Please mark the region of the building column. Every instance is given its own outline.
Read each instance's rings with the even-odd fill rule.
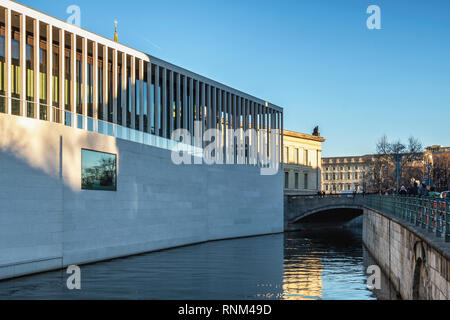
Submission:
[[[211,121],[212,127],[213,129],[217,129],[217,88],[213,87],[212,88],[212,101],[211,108],[212,106]],[[216,140],[216,144],[217,146],[217,142]]]
[[[181,77],[180,73],[177,73],[176,78],[176,89],[175,108],[175,114],[176,124],[176,128],[179,129],[181,128],[181,82]]]
[[[122,109],[122,125],[125,129],[127,126],[127,111],[128,113],[127,97],[127,55],[126,53],[122,53],[122,66],[121,64],[122,72],[122,89],[121,87],[122,93],[121,97],[122,103],[121,101]]]
[[[281,117],[281,164],[284,168],[284,111],[281,111],[280,115]]]
[[[202,82],[201,85],[201,95],[200,108],[201,112],[202,130],[202,136],[203,138],[203,136],[207,129],[206,125],[206,86],[204,82]],[[204,142],[202,138],[202,148],[203,147],[204,149]]]
[[[105,44],[103,47],[103,85],[103,104],[102,109],[103,117],[103,121],[108,122],[109,118],[108,112],[109,92],[108,93],[109,87],[109,65],[108,48]]]
[[[26,90],[26,17],[23,13],[20,16],[20,97],[21,101],[20,105],[21,111],[21,115],[25,117],[27,116]],[[6,40],[6,35],[5,38]]]
[[[157,136],[161,136],[160,131],[160,124],[162,109],[160,105],[160,98],[159,71],[159,66],[155,64],[155,70],[154,95],[155,99],[154,106],[155,128],[155,135]],[[152,79],[148,80],[151,84]]]
[[[172,133],[174,129],[174,99],[174,93],[175,95],[174,88],[174,72],[171,70],[169,70],[169,83],[168,94],[169,98],[168,109],[168,122],[169,120],[168,127],[169,130],[167,138],[171,140]],[[175,105],[176,107],[176,102]]]
[[[168,115],[168,111],[167,94],[167,70],[166,68],[162,68],[162,103],[161,110],[163,123],[162,121],[162,130],[163,132],[162,137],[167,138]]]
[[[227,135],[229,131],[228,130],[228,92],[224,90],[223,95],[223,127],[224,131],[223,133],[224,141],[223,146],[224,164],[227,164],[228,160],[227,148],[228,142]]]
[[[95,119],[94,123],[94,127],[98,130],[98,109],[98,43],[94,41],[92,43],[92,57],[93,61],[92,78],[92,97],[93,101],[92,105],[93,111],[93,118]]]
[[[72,126],[77,129],[77,114],[76,105],[77,101],[76,97],[77,85],[77,78],[76,76],[77,72],[76,63],[77,59],[76,54],[77,56],[76,41],[76,35],[72,33],[71,36],[71,70],[70,74],[71,78],[71,109],[73,117]]]
[[[131,93],[131,127],[132,129],[136,129],[136,59],[134,56],[130,56],[131,61],[130,65],[131,77],[131,83],[130,87]]]
[[[59,31],[59,98],[60,120],[62,124],[65,124],[65,99],[66,101],[65,90],[65,32],[62,28]]]
[[[237,164],[237,148],[236,150],[237,142],[237,138],[234,136],[237,130],[237,99],[235,94],[233,94],[232,97],[232,105],[233,115],[232,119],[233,139],[233,147],[232,145],[233,151],[233,155],[234,159],[232,163]]]
[[[12,114],[12,100],[11,102],[12,94],[12,72],[11,74],[12,66],[11,58],[12,54],[11,45],[12,41],[11,36],[11,23],[12,25],[11,16],[11,10],[5,7],[5,60],[6,64],[5,69],[6,96],[7,114]]]
[[[113,109],[113,122],[114,124],[118,124],[118,53],[116,49],[112,49],[112,87]]]
[[[54,122],[53,97],[53,28],[49,23],[46,27],[47,36],[46,34],[47,46],[47,95],[48,115],[48,119],[50,122]]]
[[[156,103],[155,101],[152,107],[152,65],[150,60],[147,64],[147,132],[151,134],[152,132],[152,119],[154,119],[154,125],[155,135],[157,135],[156,132],[156,115],[155,117],[156,111]],[[156,94],[156,84],[154,88],[155,89],[155,93],[153,97],[153,99]]]
[[[188,105],[189,111],[189,129],[192,135],[194,135],[194,122],[195,110],[194,91],[194,82],[193,78],[189,78],[189,107]]]
[[[83,120],[83,127],[86,131],[88,128],[88,103],[87,99],[88,95],[88,85],[87,81],[88,77],[87,72],[88,74],[88,64],[87,60],[88,52],[88,42],[87,38],[82,38],[82,93],[82,114],[84,115]]]
[[[182,128],[187,130],[189,129],[190,117],[190,113],[192,113],[193,112],[188,113],[188,109],[189,111],[190,109],[188,105],[188,98],[187,100],[188,95],[187,92],[188,94],[187,75],[183,76],[183,96],[183,111],[182,109],[183,121]]]
[[[39,30],[40,22],[36,18],[33,22],[33,26],[34,48],[34,97],[35,108],[34,108],[37,119],[40,119],[40,28]]]
[[[144,61],[141,59],[138,60],[139,64],[139,130],[143,132],[145,132],[144,127]],[[148,105],[147,107],[147,111],[148,113],[150,107]],[[149,115],[147,118],[150,119]]]

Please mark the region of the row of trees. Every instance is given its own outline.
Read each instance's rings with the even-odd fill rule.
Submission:
[[[424,151],[421,142],[416,138],[410,137],[405,145],[401,140],[390,142],[386,136],[381,137],[376,146],[377,152],[369,163],[368,169],[364,174],[364,190],[368,192],[383,192],[388,190],[397,189],[402,186],[410,187],[416,181],[420,181],[427,176],[426,166],[424,164]],[[432,173],[432,177],[436,188],[442,191],[449,189],[449,170],[450,156],[448,153],[434,154]]]

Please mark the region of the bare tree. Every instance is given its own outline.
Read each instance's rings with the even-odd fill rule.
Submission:
[[[384,135],[378,140],[376,147],[377,154],[367,175],[367,188],[373,191],[380,192],[393,188],[396,184],[396,165],[403,170],[398,172],[399,178],[398,182],[404,185],[409,185],[413,179],[419,179],[422,173],[420,164],[418,163],[422,160],[423,154],[423,147],[419,140],[411,136],[408,140],[408,144],[404,144],[400,140],[390,143],[386,135]]]

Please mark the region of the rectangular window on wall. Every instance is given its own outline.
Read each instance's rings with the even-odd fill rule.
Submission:
[[[98,97],[98,102],[97,109],[98,119],[103,120],[104,115],[103,114],[103,97],[104,93],[103,86],[103,65],[100,65],[99,63],[97,78],[98,85],[97,83]]]
[[[82,179],[82,184],[81,188],[84,190],[111,191],[117,191],[117,156],[113,154],[82,149],[81,155],[82,173],[81,171]]]
[[[11,111],[13,115],[20,115],[20,62],[19,41],[12,39],[11,44],[11,54],[12,52],[11,61],[11,94],[12,98],[11,105]],[[14,30],[13,33],[14,35]]]
[[[298,191],[299,187],[299,173],[295,173],[295,189],[297,189]]]
[[[118,65],[117,83],[118,83],[117,94],[117,118],[118,124],[122,125],[122,116],[123,112],[122,105],[122,95],[123,97],[122,90],[122,65]]]
[[[140,126],[140,122],[139,117],[140,119],[141,111],[140,98],[139,98],[141,93],[140,88],[140,83],[139,76],[136,76],[135,81],[134,93],[135,101],[135,126],[136,130],[141,130],[143,129],[138,126]],[[139,71],[138,71],[134,74],[139,75]]]
[[[93,65],[92,63],[88,63],[87,68],[87,112],[87,116],[92,118],[94,113],[93,106]]]
[[[48,120],[48,116],[49,112],[48,112],[47,89],[47,50],[40,48],[39,53],[40,53],[39,62],[39,72],[40,70],[39,79],[39,88],[40,94],[39,92],[40,110],[40,120]]]
[[[298,160],[298,150],[299,149],[295,148],[293,150],[293,163],[297,164],[299,163]]]
[[[114,112],[113,103],[113,78],[112,61],[110,64],[109,60],[107,64],[108,70],[108,107],[107,105],[108,111],[108,117],[107,121],[111,123],[113,122],[113,116]],[[111,53],[112,54],[108,56],[110,56],[113,54]]]
[[[310,165],[309,160],[309,152],[308,150],[304,150],[304,165],[308,166]]]
[[[71,85],[71,69],[72,67],[70,61],[70,56],[66,55],[65,56],[65,83],[64,87],[65,93],[65,108],[67,111],[71,111],[71,94],[72,90]]]
[[[26,47],[26,89],[27,111],[27,117],[35,118],[34,92],[34,49],[33,45],[27,44]]]
[[[82,98],[82,86],[83,78],[82,61],[77,59],[76,62],[76,113],[81,114],[83,113],[83,109],[82,107],[83,103]]]
[[[59,95],[60,97],[59,90],[59,54],[55,52],[53,52],[53,58],[52,56],[53,61],[52,78],[52,95],[53,93],[52,100],[52,106],[55,107],[59,107]]]

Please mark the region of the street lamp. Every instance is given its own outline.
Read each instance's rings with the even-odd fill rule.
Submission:
[[[431,174],[433,162],[433,157],[431,152],[429,151],[425,153],[425,158],[427,167],[428,177],[428,183],[431,188],[432,185]]]

